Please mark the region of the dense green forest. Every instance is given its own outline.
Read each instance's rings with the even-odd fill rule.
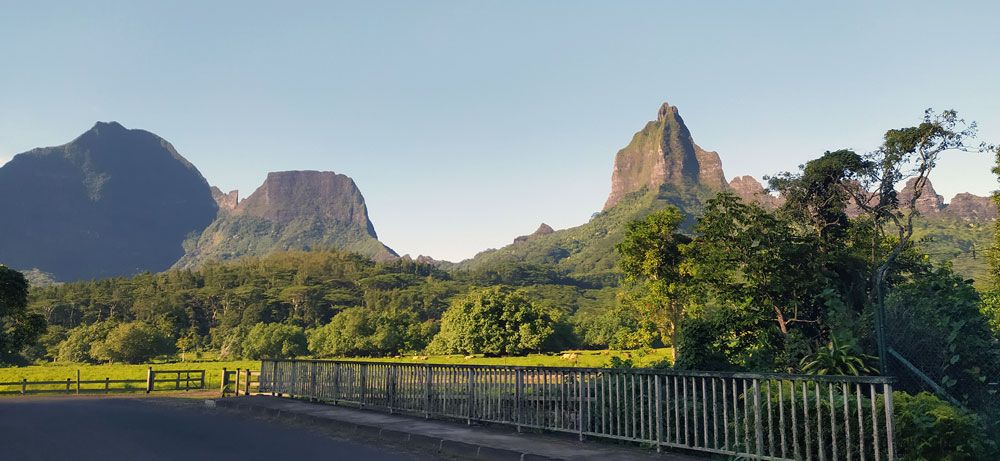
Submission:
[[[340,327],[341,334],[353,338],[353,345],[312,351],[317,355],[390,355],[424,349],[439,328],[439,320],[454,298],[464,295],[474,287],[497,285],[516,287],[553,320],[553,335],[532,350],[557,349],[582,344],[599,347],[607,344],[584,331],[592,316],[615,298],[613,288],[596,287],[563,275],[551,268],[528,264],[503,264],[492,269],[449,274],[433,266],[406,259],[377,263],[356,254],[333,250],[279,253],[260,258],[247,258],[232,262],[209,264],[198,270],[173,270],[161,273],[48,286],[31,290],[30,310],[44,316],[49,327],[37,345],[26,352],[29,359],[98,361],[85,344],[68,345],[106,336],[103,329],[136,321],[151,325],[173,344],[159,350],[167,354],[175,349],[218,349],[226,356],[243,356],[243,341],[253,327],[261,323],[287,324],[311,333],[332,322]]]

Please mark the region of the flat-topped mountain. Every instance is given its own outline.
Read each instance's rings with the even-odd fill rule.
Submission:
[[[0,230],[0,263],[19,269],[38,269],[60,280],[73,280],[135,274],[144,271],[161,271],[170,267],[183,253],[182,243],[189,234],[201,232],[216,217],[217,207],[205,178],[165,140],[150,132],[126,128],[116,122],[100,123],[65,145],[35,149],[18,155],[0,169],[0,214],[5,218]]]
[[[378,241],[374,226],[370,220],[364,198],[352,179],[344,175],[326,171],[287,171],[269,173],[264,183],[253,193],[219,216],[197,239],[188,242],[186,255],[177,262],[176,267],[192,267],[211,260],[226,260],[246,256],[261,256],[274,251],[328,248],[346,249],[380,260],[390,259],[397,256],[395,252]],[[230,200],[217,194],[217,200]]]

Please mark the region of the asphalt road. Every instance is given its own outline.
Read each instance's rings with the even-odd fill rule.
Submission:
[[[129,461],[193,460],[288,461],[303,459],[386,461],[428,459],[426,455],[401,452],[395,448],[369,446],[298,426],[252,417],[240,413],[205,408],[203,402],[177,399],[67,397],[63,398],[0,398],[0,460],[21,461],[50,460],[67,461]]]

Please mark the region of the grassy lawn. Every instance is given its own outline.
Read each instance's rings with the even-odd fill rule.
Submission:
[[[23,378],[29,381],[65,381],[68,377],[75,382],[77,370],[80,370],[80,378],[84,381],[109,379],[113,380],[130,379],[145,380],[148,366],[158,370],[206,370],[205,383],[207,389],[219,389],[223,367],[233,370],[237,368],[250,368],[256,370],[260,369],[260,361],[195,361],[145,364],[141,365],[107,364],[96,365],[71,363],[55,363],[22,367],[0,368],[0,382],[20,382]],[[111,384],[113,388],[125,388],[137,391],[145,390],[145,383],[127,383],[125,384]],[[65,389],[65,384],[60,385],[32,386],[28,389]],[[0,386],[0,392],[20,392],[20,385],[13,386]],[[157,389],[174,389],[174,382],[157,383]],[[83,390],[90,389],[103,390],[103,384],[82,385]],[[75,392],[75,383],[71,387]],[[181,386],[184,387],[183,376]]]
[[[148,366],[158,370],[206,370],[206,389],[219,389],[223,367],[231,370],[248,368],[259,370],[261,362],[252,360],[223,361],[208,358],[204,360],[161,362],[141,365],[56,363],[21,367],[0,368],[0,382],[19,382],[23,379],[30,381],[64,381],[68,378],[75,382],[77,370],[82,380],[127,379],[145,380]],[[412,363],[518,366],[581,367],[597,368],[610,366],[613,357],[632,361],[633,365],[639,367],[649,366],[665,359],[673,361],[673,351],[669,347],[644,351],[566,351],[556,354],[532,354],[520,357],[494,357],[451,355],[425,356],[421,355],[400,356],[389,358],[351,358],[346,360]],[[113,389],[123,387],[138,392],[144,390],[144,382],[143,383],[112,384]],[[65,390],[65,383],[56,385],[32,386],[28,389]],[[20,384],[0,387],[0,393],[20,393]],[[103,391],[103,384],[82,385],[82,390]],[[175,384],[171,382],[157,383],[157,389],[166,390],[173,389]],[[75,393],[75,383],[70,387]]]

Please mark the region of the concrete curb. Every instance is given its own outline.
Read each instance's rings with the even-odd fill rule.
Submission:
[[[206,406],[226,408],[311,425],[319,425],[341,435],[404,446],[459,459],[479,459],[495,461],[554,461],[558,459],[520,451],[483,445],[472,444],[457,440],[445,439],[384,428],[380,426],[341,422],[334,419],[248,404],[228,399],[206,400]]]

